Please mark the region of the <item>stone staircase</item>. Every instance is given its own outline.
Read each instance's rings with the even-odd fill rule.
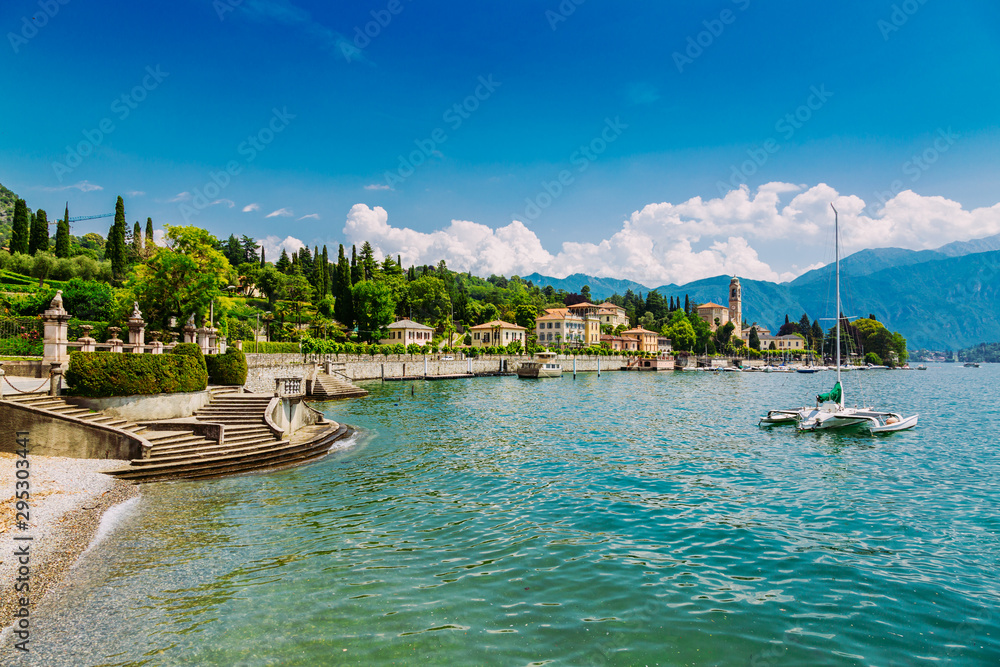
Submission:
[[[128,431],[140,436],[152,444],[148,458],[133,459],[128,467],[107,472],[115,477],[140,483],[158,481],[207,478],[243,472],[284,467],[323,457],[336,441],[354,432],[349,427],[329,422],[311,428],[307,437],[283,438],[266,422],[265,413],[272,396],[214,392],[210,402],[195,414],[195,421],[223,425],[222,443],[195,433],[192,423],[169,421],[141,424],[113,417],[68,403],[62,398],[39,394],[27,394],[3,397],[9,400],[57,414]]]
[[[354,385],[346,377],[334,371],[329,374],[321,371],[316,374],[312,387],[311,398],[320,401],[367,396],[370,392]]]

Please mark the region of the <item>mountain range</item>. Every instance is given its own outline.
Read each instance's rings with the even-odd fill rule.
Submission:
[[[907,339],[910,348],[954,349],[1000,339],[1000,235],[971,241],[952,243],[933,250],[915,251],[897,248],[862,250],[841,260],[843,310],[846,315],[864,317],[872,313],[891,330],[898,331]],[[828,327],[835,310],[834,264],[807,272],[789,283],[775,283],[741,278],[744,320],[777,330],[787,316],[797,321],[804,312]],[[645,294],[651,288],[635,282],[575,274],[560,280],[536,274],[522,277],[540,286],[548,285],[571,292],[579,292],[583,285],[590,285],[593,300],[600,301],[615,293],[623,294],[626,289]],[[713,302],[727,304],[730,276],[723,275],[679,285],[671,284],[654,288],[664,296],[689,297],[697,303]]]

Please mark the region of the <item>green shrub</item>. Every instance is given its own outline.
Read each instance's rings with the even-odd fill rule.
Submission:
[[[202,368],[207,372],[207,365],[203,354],[199,345],[195,343],[179,343],[171,351],[172,354],[191,357],[196,359]]]
[[[9,356],[43,356],[43,341],[19,336],[15,337],[0,339],[0,355]]]
[[[300,347],[298,342],[262,342],[256,343],[253,341],[244,340],[243,343],[244,352],[249,353],[278,354],[300,353]]]
[[[246,358],[243,352],[231,346],[224,354],[216,355],[209,355],[204,357],[208,369],[209,383],[216,385],[234,385],[241,386],[245,384],[248,370]]]
[[[66,377],[73,395],[89,397],[104,397],[199,391],[206,388],[208,380],[206,371],[196,358],[190,355],[159,354],[132,354],[101,352],[88,353],[72,351]]]

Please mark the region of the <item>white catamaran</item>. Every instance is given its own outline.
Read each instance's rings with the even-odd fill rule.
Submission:
[[[758,424],[763,425],[771,425],[795,423],[798,430],[823,430],[855,427],[868,429],[872,433],[894,432],[911,428],[917,424],[918,415],[903,417],[897,413],[877,411],[870,408],[852,408],[844,406],[844,394],[841,379],[842,368],[841,361],[840,328],[841,306],[840,290],[839,215],[831,203],[835,216],[836,284],[836,363],[837,379],[833,388],[830,392],[816,396],[816,407],[779,410],[771,410]]]

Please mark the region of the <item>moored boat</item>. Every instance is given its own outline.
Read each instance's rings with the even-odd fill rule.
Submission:
[[[523,363],[517,368],[516,373],[519,378],[535,379],[540,378],[562,377],[562,369],[560,364],[555,363],[556,353],[552,352],[537,352],[532,360]]]

